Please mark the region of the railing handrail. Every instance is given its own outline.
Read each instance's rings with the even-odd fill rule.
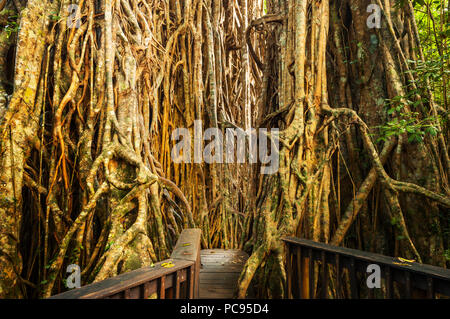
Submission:
[[[401,269],[406,271],[419,273],[427,276],[450,281],[450,269],[447,269],[431,265],[418,263],[419,262],[407,262],[403,261],[398,258],[388,256],[344,247],[336,246],[301,238],[291,237],[285,237],[281,240],[292,244],[332,253],[350,257],[368,262],[372,262],[377,264],[391,267]]]
[[[157,263],[151,266],[144,267],[131,271],[94,283],[49,297],[52,299],[99,299],[111,297],[119,294],[123,292],[126,299],[130,291],[134,288],[142,287],[144,291],[141,295],[147,297],[161,289],[175,288],[179,289],[179,283],[189,280],[188,297],[197,298],[198,294],[200,262],[200,249],[201,229],[184,229],[180,235],[172,253],[170,258]],[[170,262],[174,265],[168,268],[163,267],[164,264]],[[161,283],[161,278],[169,278]]]
[[[361,273],[367,273],[366,267],[371,264],[375,264],[382,268],[381,277],[387,280],[388,289],[387,294],[392,296],[392,282],[397,282],[406,286],[406,296],[410,296],[413,288],[426,291],[429,298],[433,298],[435,293],[439,293],[443,295],[450,296],[450,270],[435,266],[420,263],[400,258],[396,258],[374,253],[343,247],[334,246],[327,244],[306,239],[293,237],[283,237],[282,240],[287,244],[287,272],[288,274],[287,293],[290,297],[292,284],[291,281],[296,267],[299,272],[296,278],[300,278],[310,284],[312,274],[310,270],[316,260],[321,263],[321,268],[326,270],[329,264],[341,268],[349,269],[351,280],[350,286],[356,284],[356,272]],[[303,262],[309,263],[308,274],[303,273]],[[327,282],[328,272],[323,270],[323,281]],[[327,295],[325,290],[322,288],[323,297]],[[294,255],[298,255],[297,258],[293,258]],[[357,287],[351,288],[357,291]],[[312,289],[306,288],[306,292]],[[337,270],[339,274],[341,270]]]
[[[177,242],[171,255],[171,258],[175,260],[186,260],[194,262],[194,285],[193,290],[194,298],[198,298],[199,294],[199,278],[201,263],[201,256],[200,252],[201,244],[201,230],[192,228],[183,230]]]

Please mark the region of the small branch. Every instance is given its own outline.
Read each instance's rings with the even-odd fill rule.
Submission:
[[[369,135],[369,129],[365,123],[357,114],[354,110],[343,108],[329,110],[337,119],[341,115],[345,115],[351,117],[360,127],[364,143],[367,148],[372,159],[373,165],[382,181],[386,187],[394,191],[398,191],[409,192],[419,194],[434,200],[446,207],[450,207],[450,197],[433,192],[415,184],[398,181],[389,177],[384,168],[377,151]]]
[[[250,39],[252,27],[253,28],[262,24],[264,25],[270,23],[274,23],[283,24],[284,19],[281,15],[277,14],[270,14],[272,15],[267,15],[260,18],[251,22],[250,26],[247,28],[246,33],[246,41],[253,59],[254,59],[259,69],[262,71],[264,70],[264,66],[262,62],[260,60],[255,51],[251,42],[251,37]]]

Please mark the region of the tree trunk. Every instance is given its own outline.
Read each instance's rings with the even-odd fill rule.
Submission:
[[[446,266],[443,251],[450,246],[443,225],[449,205],[447,135],[437,116],[443,109],[434,101],[432,90],[419,79],[416,67],[418,59],[424,60],[410,0],[397,7],[393,1],[376,1],[382,13],[380,29],[367,27],[374,15],[366,9],[372,1],[212,0],[120,0],[0,1],[0,80],[0,297],[45,297],[64,290],[67,265],[80,265],[83,284],[104,279],[168,257],[183,227],[201,227],[203,248],[242,248],[251,254],[240,278],[238,297],[245,297],[251,282],[256,282],[261,297],[281,297],[284,292],[284,249],[280,237],[290,235]],[[226,142],[229,129],[245,131],[249,145],[252,129],[279,129],[280,148],[270,147],[279,157],[279,170],[273,174],[263,176],[253,154],[247,154],[244,163],[220,153],[213,138],[204,138],[209,127]],[[179,157],[191,155],[187,161],[178,161],[176,130],[184,128],[190,145]],[[208,162],[203,155],[212,150],[215,158],[223,157],[223,162]],[[275,142],[278,136],[272,130],[267,136]]]

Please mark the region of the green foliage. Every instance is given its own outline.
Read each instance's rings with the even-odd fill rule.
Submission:
[[[76,264],[78,260],[78,256],[79,256],[82,250],[84,250],[84,248],[82,244],[77,244],[75,248],[72,250],[70,259],[70,263],[72,264]]]
[[[406,133],[407,134],[409,143],[422,142],[424,138],[428,133],[431,136],[436,136],[438,131],[435,125],[437,119],[431,116],[420,120],[418,112],[402,112],[404,105],[400,102],[405,98],[397,96],[386,104],[387,108],[387,113],[390,115],[395,113],[399,115],[385,124],[377,127],[380,131],[380,136],[377,141],[386,141],[389,137],[402,135]],[[416,103],[406,99],[406,103],[413,105]]]
[[[448,106],[448,93],[444,92],[450,92],[449,77],[449,67],[450,57],[448,52],[450,35],[450,13],[446,7],[447,2],[438,0],[416,0],[414,3],[416,19],[420,38],[424,53],[426,62],[417,64],[418,71],[427,70],[430,82],[431,88],[434,94],[436,103],[442,106]]]
[[[60,19],[61,21],[61,17],[58,12],[55,12],[50,15],[50,19],[55,22],[59,21]]]
[[[390,224],[393,226],[399,227],[400,223],[399,219],[395,217],[392,217],[390,221]]]
[[[443,76],[447,76],[450,74],[450,70],[446,69],[446,64],[450,56],[446,53],[442,53],[444,54],[437,56],[432,59],[424,61],[416,61],[408,60],[411,70],[407,72],[414,74],[417,79],[416,84],[421,87],[425,86],[427,79],[432,83],[439,83]]]
[[[422,142],[426,135],[436,136],[438,132],[436,125],[437,120],[442,122],[442,118],[438,118],[431,116],[423,118],[418,111],[425,113],[423,107],[426,107],[428,102],[426,89],[428,83],[432,83],[435,88],[435,92],[443,76],[446,76],[450,71],[445,67],[449,56],[446,54],[436,56],[432,59],[424,61],[420,61],[407,60],[411,70],[405,72],[413,75],[414,80],[410,81],[404,88],[407,93],[403,96],[397,96],[391,99],[385,100],[386,114],[395,118],[382,125],[377,127],[380,131],[380,136],[377,142],[382,141],[386,141],[388,137],[402,135],[406,133],[408,136],[408,142],[413,143],[417,143]],[[409,112],[405,112],[405,106],[408,106]]]
[[[418,6],[422,6],[425,5],[425,0],[412,0],[413,5],[414,7]],[[396,7],[402,7],[406,2],[410,0],[397,0],[395,4]]]
[[[450,261],[450,249],[448,249],[444,251],[444,258],[448,261]]]
[[[17,33],[19,29],[19,24],[15,21],[11,21],[4,27],[4,31],[6,34],[7,38],[8,38],[12,37],[10,36]],[[12,16],[8,18],[12,18],[16,19],[18,17],[16,16]]]
[[[115,242],[108,242],[105,248],[105,252],[109,250],[110,248],[114,243]]]

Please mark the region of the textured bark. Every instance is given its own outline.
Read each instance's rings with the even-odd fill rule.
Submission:
[[[380,136],[377,127],[396,117],[400,117],[400,111],[390,116],[386,113],[385,100],[400,96],[405,97],[407,81],[415,79],[407,72],[410,67],[405,56],[412,46],[419,47],[411,29],[404,29],[403,25],[414,24],[409,1],[405,6],[395,7],[393,1],[377,1],[383,11],[381,29],[369,29],[367,25],[369,1],[329,1],[268,1],[269,14],[282,16],[283,26],[268,28],[267,32],[276,33],[277,39],[266,51],[269,56],[256,58],[262,70],[265,63],[271,63],[269,51],[275,52],[278,69],[271,74],[278,85],[264,93],[266,97],[276,93],[278,99],[265,114],[272,125],[281,127],[280,170],[276,176],[260,179],[254,228],[245,247],[252,253],[240,278],[239,297],[244,298],[250,282],[254,277],[261,297],[279,297],[284,295],[284,253],[280,238],[285,235],[304,237],[337,245],[342,244],[357,248],[396,256],[400,255],[429,263],[445,266],[443,248],[448,246],[439,227],[440,217],[449,208],[447,182],[448,174],[436,168],[446,164],[446,147],[436,146],[442,138],[429,136],[421,143],[406,142],[406,135],[388,138],[383,144],[374,142]],[[434,112],[432,93],[428,89],[429,103],[424,103],[416,96],[422,107],[419,118],[427,117],[427,112]],[[403,113],[413,113],[403,97]],[[412,41],[399,41],[398,34]],[[429,147],[439,148],[438,152],[430,152]],[[315,291],[306,291],[310,296],[314,295]]]
[[[240,180],[239,176],[251,176],[252,168],[236,163],[233,168],[220,164],[173,163],[170,153],[172,147],[171,130],[186,126],[192,133],[194,120],[202,120],[204,128],[210,127],[251,126],[254,121],[251,112],[261,73],[244,51],[246,23],[261,15],[263,1],[229,2],[127,0],[30,2],[16,2],[18,11],[24,10],[17,21],[21,26],[19,36],[6,39],[5,32],[0,33],[0,61],[10,59],[11,49],[17,52],[14,74],[15,87],[11,101],[6,105],[3,77],[0,88],[1,150],[1,219],[2,265],[1,296],[43,297],[64,290],[65,267],[74,262],[81,267],[83,284],[137,268],[167,257],[181,229],[198,224],[203,230],[203,246],[241,248],[245,237],[245,218],[253,202],[243,193],[250,183]],[[245,68],[245,92],[241,85],[241,63]],[[242,103],[245,107],[241,109],[234,106]]]
[[[385,100],[401,96],[402,113],[417,114],[417,121],[443,111],[434,101],[431,90],[407,82],[416,79],[407,60],[423,59],[410,0],[396,8],[393,1],[376,1],[383,9],[382,29],[367,29],[369,0],[317,1],[270,0],[174,1],[148,0],[0,1],[0,25],[12,21],[5,10],[19,13],[20,32],[9,37],[3,29],[0,36],[0,297],[44,297],[64,290],[65,266],[75,263],[82,268],[82,284],[98,281],[167,258],[183,227],[201,227],[203,248],[237,248],[252,253],[240,277],[238,296],[244,298],[251,283],[256,283],[261,297],[283,297],[285,281],[283,235],[292,235],[444,266],[443,250],[449,248],[448,238],[440,224],[446,217],[449,201],[447,136],[437,120],[437,136],[426,136],[422,143],[409,143],[407,132],[378,143],[381,134],[377,127],[403,115],[398,112],[387,114]],[[200,119],[204,129],[216,127],[225,135],[226,128],[280,128],[279,171],[271,176],[259,175],[260,164],[247,163],[175,163],[170,151],[176,142],[170,137],[175,128],[187,128],[192,137]],[[404,97],[414,89],[422,90],[411,97],[418,104],[413,110]],[[74,13],[68,11],[70,4],[79,5]],[[74,29],[66,20],[75,17]],[[210,141],[200,141],[201,149]],[[7,84],[14,79],[13,89]]]
[[[35,136],[39,123],[39,117],[42,105],[42,95],[39,91],[41,65],[45,54],[46,35],[48,31],[49,15],[51,8],[50,3],[46,1],[36,1],[32,0],[27,3],[27,7],[21,12],[21,31],[18,36],[17,49],[19,53],[16,58],[15,79],[15,91],[10,102],[1,126],[2,141],[1,145],[0,202],[0,218],[1,222],[0,237],[1,252],[0,259],[1,268],[0,281],[0,297],[11,297],[21,295],[21,278],[22,262],[19,250],[19,241],[22,213],[22,194],[24,166],[30,151],[30,140]]]

